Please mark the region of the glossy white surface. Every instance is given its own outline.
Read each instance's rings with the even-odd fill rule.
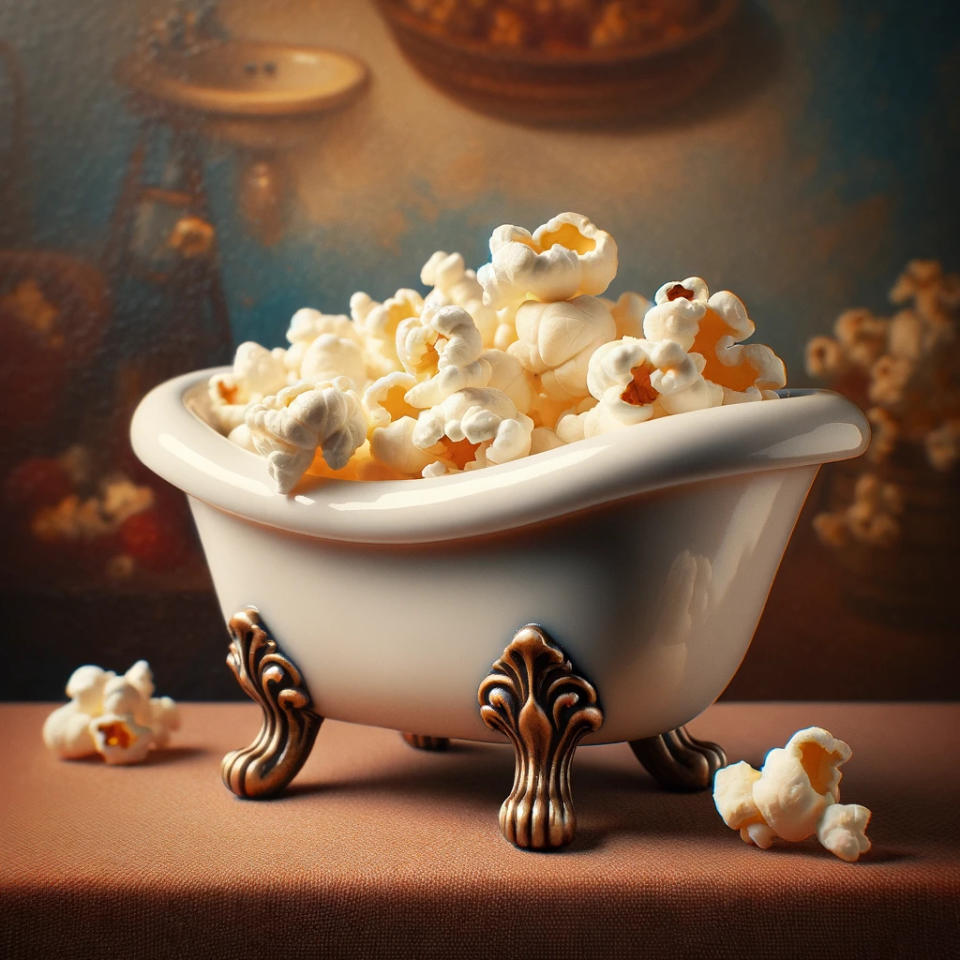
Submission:
[[[475,473],[429,480],[358,484],[328,483],[289,499],[271,492],[259,459],[234,446],[190,413],[184,403],[209,371],[166,383],[144,399],[132,423],[135,450],[148,465],[188,493],[225,618],[253,603],[282,647],[301,669],[319,711],[326,716],[432,735],[497,740],[479,719],[476,690],[519,626],[540,622],[597,688],[607,720],[593,742],[639,738],[679,726],[707,707],[729,682],[747,650],[789,536],[820,463],[861,453],[869,435],[862,415],[841,397],[821,392],[676,416]]]
[[[189,494],[221,508],[276,527],[337,540],[389,543],[429,542],[490,533],[540,521],[626,497],[691,482],[750,472],[816,464],[859,455],[865,448],[870,431],[861,412],[842,396],[826,391],[787,391],[783,399],[721,407],[667,417],[483,470],[438,478],[366,483],[324,480],[295,488],[293,496],[279,496],[273,489],[263,459],[231,443],[201,420],[207,403],[205,384],[214,369],[178,377],[156,388],[140,403],[130,428],[135,452],[154,471]]]

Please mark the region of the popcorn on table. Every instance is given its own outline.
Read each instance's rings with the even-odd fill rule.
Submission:
[[[767,850],[778,838],[796,843],[814,835],[824,847],[845,861],[854,862],[872,846],[865,832],[872,812],[860,804],[839,804],[840,766],[853,755],[850,746],[820,727],[809,727],[795,733],[783,748],[772,749],[767,755],[762,770],[757,770],[743,761],[723,767],[715,775],[713,794],[716,807],[727,826],[738,831],[743,841]]]
[[[211,423],[239,445],[266,458],[269,473],[280,493],[290,493],[305,474],[341,479],[396,479],[437,476],[498,464],[659,417],[737,402],[772,399],[785,383],[784,365],[768,346],[743,343],[755,330],[742,302],[728,291],[711,295],[703,279],[694,277],[662,285],[652,303],[636,292],[625,292],[615,300],[602,296],[617,274],[617,242],[583,215],[563,212],[533,231],[509,224],[496,228],[490,240],[491,261],[473,272],[460,254],[437,251],[426,261],[419,276],[428,293],[403,288],[381,303],[362,292],[350,297],[350,317],[304,308],[294,315],[287,334],[290,347],[271,350],[250,342],[239,346],[232,370],[210,379]]]
[[[171,732],[179,728],[180,720],[176,704],[170,697],[154,697],[153,677],[147,661],[139,660],[121,676],[93,665],[77,667],[67,682],[66,691],[71,700],[48,715],[43,728],[43,739],[47,747],[62,759],[80,758],[98,753],[110,764],[130,764],[142,761],[151,748],[165,746],[169,741]]]

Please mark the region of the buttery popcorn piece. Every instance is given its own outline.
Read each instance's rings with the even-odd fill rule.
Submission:
[[[421,414],[412,433],[412,441],[419,449],[439,454],[425,476],[435,476],[465,468],[474,463],[480,466],[490,463],[503,463],[529,454],[533,420],[519,412],[506,394],[490,388],[468,388],[452,394],[437,406]]]
[[[713,795],[716,807],[727,826],[738,831],[744,841],[767,850],[777,838],[795,842],[816,835],[823,846],[842,859],[852,863],[871,847],[865,833],[871,811],[860,805],[838,803],[840,768],[852,755],[851,747],[822,728],[809,727],[795,733],[784,747],[770,750],[760,771],[743,762],[729,765],[716,772]]]
[[[457,306],[445,306],[435,311],[426,309],[420,318],[413,318],[403,321],[398,329],[398,354],[410,371],[436,370],[431,377],[409,388],[405,396],[406,402],[419,409],[436,406],[453,393],[466,388],[487,386],[492,373],[491,364],[482,356],[483,348],[481,336],[469,313]]]
[[[308,469],[318,448],[331,469],[338,470],[345,466],[353,453],[366,440],[367,424],[360,401],[349,378],[339,378],[331,383],[318,385],[302,381],[280,391],[277,395],[252,404],[246,414],[246,422],[256,451],[267,460],[268,471],[282,493],[288,493]]]
[[[527,301],[520,306],[516,315],[517,341],[510,345],[507,352],[518,360],[526,370],[538,376],[544,393],[551,398],[568,401],[583,398],[587,392],[587,370],[591,355],[599,346],[613,338],[616,328],[612,315],[602,301],[592,296],[579,296],[573,299],[546,303]]]
[[[227,433],[243,422],[245,409],[251,401],[276,393],[286,385],[288,373],[286,352],[282,347],[269,350],[254,342],[248,341],[240,344],[235,353],[232,370],[225,374],[216,374],[210,379],[209,390],[212,415],[219,430]]]
[[[477,279],[475,271],[466,268],[463,257],[458,253],[447,254],[443,251],[436,251],[421,270],[421,283],[433,288],[424,299],[423,310],[435,310],[445,306],[457,306],[463,308],[471,317],[480,333],[484,346],[493,346],[498,323],[497,313],[483,302],[483,289]]]
[[[399,368],[400,364],[396,349],[398,325],[407,318],[419,317],[424,305],[422,295],[411,289],[402,288],[381,304],[361,292],[355,293],[350,300],[351,315],[359,333],[364,339],[366,361],[370,378],[374,380]]]
[[[775,391],[786,384],[784,364],[768,346],[761,344],[742,344],[756,329],[740,299],[727,290],[711,295],[703,279],[692,277],[681,281],[664,284],[655,294],[655,305],[644,317],[644,335],[651,340],[673,340],[686,351],[701,355],[705,361],[702,372],[705,379],[722,387],[724,404],[773,397]]]
[[[609,234],[599,229],[586,217],[573,213],[562,213],[536,229],[532,235],[521,227],[506,225],[496,228],[490,240],[491,262],[477,270],[477,278],[484,291],[484,302],[495,309],[517,305],[529,299],[551,302],[570,299],[579,294],[599,295],[606,290],[617,271],[617,245]]]
[[[65,691],[71,700],[48,715],[43,728],[43,738],[47,747],[61,758],[72,759],[99,753],[109,764],[129,764],[142,761],[151,748],[166,746],[172,731],[178,729],[180,722],[176,705],[170,697],[153,698],[154,686],[149,664],[142,660],[135,663],[122,677],[93,665],[80,666],[70,677]]]
[[[365,386],[367,378],[363,339],[351,320],[346,315],[331,315],[309,308],[303,308],[295,313],[286,336],[291,345],[287,359],[287,366],[300,379],[318,383],[344,376],[351,380],[357,390]],[[268,392],[276,393],[286,382],[278,388]]]

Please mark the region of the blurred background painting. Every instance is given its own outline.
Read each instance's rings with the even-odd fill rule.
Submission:
[[[183,699],[239,696],[224,663],[226,635],[182,497],[137,465],[126,438],[131,409],[150,387],[176,373],[227,362],[245,339],[280,346],[292,312],[303,306],[344,314],[354,290],[383,300],[400,287],[418,287],[420,268],[434,250],[459,251],[474,269],[487,260],[486,239],[501,222],[534,227],[562,209],[583,212],[617,239],[622,256],[616,289],[651,295],[664,281],[696,275],[742,296],[763,337],[786,361],[790,385],[831,385],[868,410],[876,436],[867,458],[823,471],[796,530],[753,646],[726,696],[759,699],[954,698],[960,661],[952,592],[960,568],[958,511],[960,250],[960,15],[948,0],[927,3],[757,0],[440,0],[26,0],[0,8],[0,369],[5,427],[0,446],[0,592],[4,621],[0,699],[58,698],[70,670],[85,661],[120,670],[144,656],[166,692]]]

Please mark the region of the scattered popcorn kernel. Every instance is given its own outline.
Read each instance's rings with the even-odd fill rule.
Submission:
[[[724,767],[715,774],[714,799],[717,809],[727,826],[738,831],[744,841],[766,850],[777,838],[798,843],[815,834],[823,846],[842,859],[852,863],[871,846],[864,833],[871,811],[857,804],[838,804],[839,785],[842,775],[839,768],[853,755],[850,747],[821,727],[809,727],[795,733],[784,747],[770,750],[760,771],[743,762]]]
[[[871,816],[871,811],[862,805],[835,803],[827,807],[818,825],[817,838],[824,847],[841,859],[848,862],[856,862],[860,856],[871,848],[871,842],[866,836],[865,831]]]
[[[44,724],[43,737],[46,746],[62,758],[77,758],[99,753],[110,764],[128,764],[142,761],[151,748],[165,746],[169,741],[171,731],[178,729],[180,722],[176,705],[170,697],[155,698],[152,674],[145,660],[136,662],[122,677],[92,665],[83,666],[74,671],[67,684],[66,691],[71,700],[51,713]]]

